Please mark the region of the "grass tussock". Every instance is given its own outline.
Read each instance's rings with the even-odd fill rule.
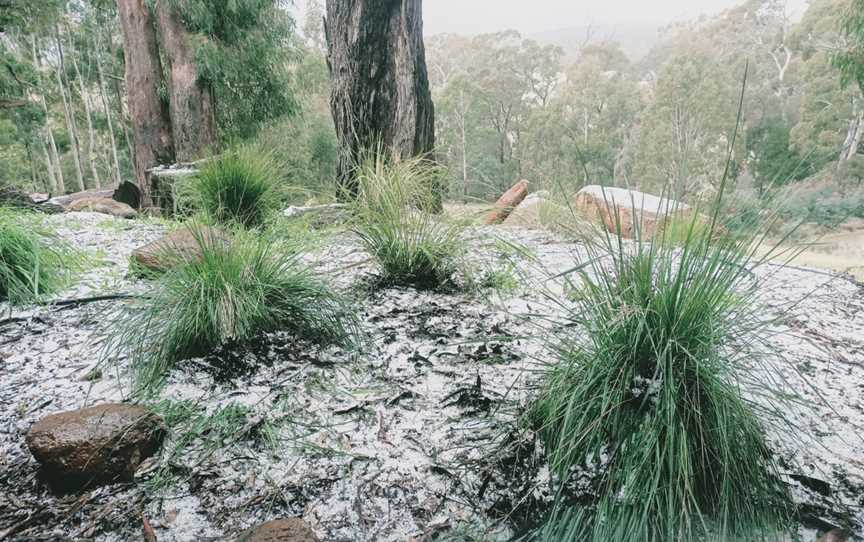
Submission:
[[[354,228],[364,247],[372,256],[379,267],[381,282],[386,285],[409,286],[425,289],[438,289],[454,286],[459,274],[465,270],[463,265],[467,242],[463,236],[465,227],[462,223],[445,219],[438,211],[440,206],[436,192],[440,187],[442,173],[439,168],[422,159],[390,161],[380,152],[369,156],[358,166],[355,173],[359,192],[356,205],[357,223]]]
[[[223,449],[241,440],[251,438],[249,420],[251,409],[246,405],[232,404],[218,407],[209,411],[203,405],[190,401],[176,401],[165,399],[151,405],[152,410],[162,417],[168,429],[168,437],[161,453],[159,465],[147,481],[147,486],[153,491],[166,490],[185,478],[197,468],[209,461]]]
[[[299,254],[265,238],[257,238],[249,234],[238,234],[229,248],[202,235],[198,237],[202,259],[176,268],[160,277],[150,295],[122,313],[115,326],[110,354],[116,355],[118,350],[129,354],[138,391],[154,389],[161,383],[166,372],[181,360],[204,355],[227,341],[244,342],[271,331],[290,331],[300,337],[323,344],[352,345],[357,335],[356,320],[343,299],[301,263]]]
[[[562,489],[547,523],[536,535],[542,541],[616,542],[774,540],[785,530],[791,509],[790,499],[766,440],[763,424],[741,393],[743,365],[740,356],[759,340],[762,325],[752,310],[755,301],[750,269],[759,263],[753,238],[718,236],[696,216],[687,227],[679,223],[674,232],[675,242],[631,243],[611,233],[588,245],[589,257],[571,276],[576,292],[570,317],[582,327],[584,334],[568,336],[553,346],[558,356],[546,371],[528,417],[539,432],[552,470]]]
[[[0,300],[19,305],[38,302],[66,287],[79,264],[79,259],[67,245],[39,225],[36,218],[20,211],[0,209]]]
[[[208,162],[185,190],[187,200],[191,203],[191,207],[202,211],[211,220],[227,226],[239,226],[245,228],[258,227],[265,223],[269,216],[280,207],[281,201],[280,193],[282,178],[279,165],[273,156],[267,152],[251,147],[241,147],[228,151]]]

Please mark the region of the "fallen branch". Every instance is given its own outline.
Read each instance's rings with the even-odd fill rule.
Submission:
[[[55,312],[57,311],[75,308],[86,304],[104,301],[132,299],[137,299],[143,297],[138,295],[123,293],[115,294],[99,296],[71,299],[58,301],[49,303],[48,305],[56,308]]]

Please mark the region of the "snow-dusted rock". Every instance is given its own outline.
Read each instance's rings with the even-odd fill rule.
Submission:
[[[665,220],[673,217],[687,217],[691,211],[689,206],[671,199],[663,198],[633,190],[595,185],[585,187],[577,193],[574,200],[575,210],[586,218],[599,220],[610,233],[618,233],[620,221],[620,233],[623,238],[634,239],[638,232],[641,239],[651,239]]]

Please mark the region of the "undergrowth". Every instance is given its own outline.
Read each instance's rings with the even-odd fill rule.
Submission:
[[[677,242],[631,243],[612,233],[589,245],[587,261],[570,277],[579,295],[573,297],[572,320],[581,325],[585,335],[568,336],[554,345],[557,358],[544,376],[540,393],[530,408],[530,421],[541,435],[552,471],[561,483],[561,493],[547,525],[538,533],[538,540],[601,541],[770,540],[784,532],[791,509],[790,497],[767,443],[763,424],[741,394],[742,361],[736,350],[758,342],[762,324],[751,310],[756,299],[749,269],[758,264],[751,239],[716,238],[695,216],[686,230],[676,230]],[[566,496],[567,485],[588,481],[590,495]],[[568,499],[582,500],[581,506],[569,506]]]
[[[0,209],[0,300],[7,301],[14,305],[19,305],[38,302],[66,287],[70,283],[74,272],[80,268],[81,258],[70,247],[39,224],[36,217],[21,211],[5,209]]]
[[[167,489],[180,480],[186,478],[210,459],[225,448],[227,442],[236,442],[242,438],[249,438],[253,436],[248,434],[250,427],[248,421],[251,411],[249,407],[237,404],[231,404],[209,411],[201,405],[192,401],[175,401],[165,399],[151,406],[152,410],[162,418],[169,432],[161,456],[159,466],[148,480],[149,487],[155,491]]]
[[[353,345],[358,334],[355,316],[349,311],[345,300],[322,281],[300,261],[300,254],[268,239],[240,233],[236,235],[230,247],[201,234],[196,235],[202,254],[200,259],[177,267],[163,275],[155,282],[151,293],[122,312],[114,325],[107,353],[110,359],[126,353],[131,361],[137,391],[157,389],[167,371],[179,361],[204,355],[227,341],[243,342],[267,332],[288,331],[300,337],[324,344]]]
[[[357,222],[354,229],[365,249],[371,254],[379,268],[381,283],[386,285],[411,286],[423,289],[436,289],[454,287],[465,272],[464,260],[467,249],[467,242],[463,235],[466,229],[463,223],[448,220],[436,212],[438,205],[435,191],[440,184],[441,170],[422,159],[390,161],[380,152],[366,157],[354,171],[359,193],[355,208]]]
[[[186,206],[199,210],[212,220],[227,226],[238,226],[246,228],[257,227],[263,224],[272,213],[278,209],[281,203],[280,193],[282,180],[279,165],[270,153],[251,147],[240,147],[226,152],[209,161],[181,192],[181,198],[186,200]]]
[[[747,233],[729,234],[720,229],[717,210],[708,218],[694,211],[690,218],[663,229],[648,243],[637,224],[634,241],[622,239],[622,218],[613,202],[607,202],[616,227],[586,240],[586,256],[577,267],[563,274],[573,295],[561,304],[571,325],[549,344],[554,359],[546,366],[525,420],[539,434],[556,489],[555,503],[543,526],[532,535],[534,540],[586,542],[733,541],[782,540],[790,529],[793,502],[765,436],[768,420],[757,417],[755,405],[743,396],[759,370],[771,372],[770,360],[761,347],[769,322],[759,317],[754,269],[779,255],[777,248],[765,250],[758,226],[746,228]],[[717,199],[721,202],[728,177],[728,164]],[[768,383],[762,382],[759,391],[769,397]]]

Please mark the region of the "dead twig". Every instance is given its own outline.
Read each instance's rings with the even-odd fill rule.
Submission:
[[[142,298],[142,296],[124,293],[115,294],[99,296],[71,299],[58,301],[50,303],[50,306],[55,307],[54,312],[75,308],[86,304],[104,301],[134,299]]]

